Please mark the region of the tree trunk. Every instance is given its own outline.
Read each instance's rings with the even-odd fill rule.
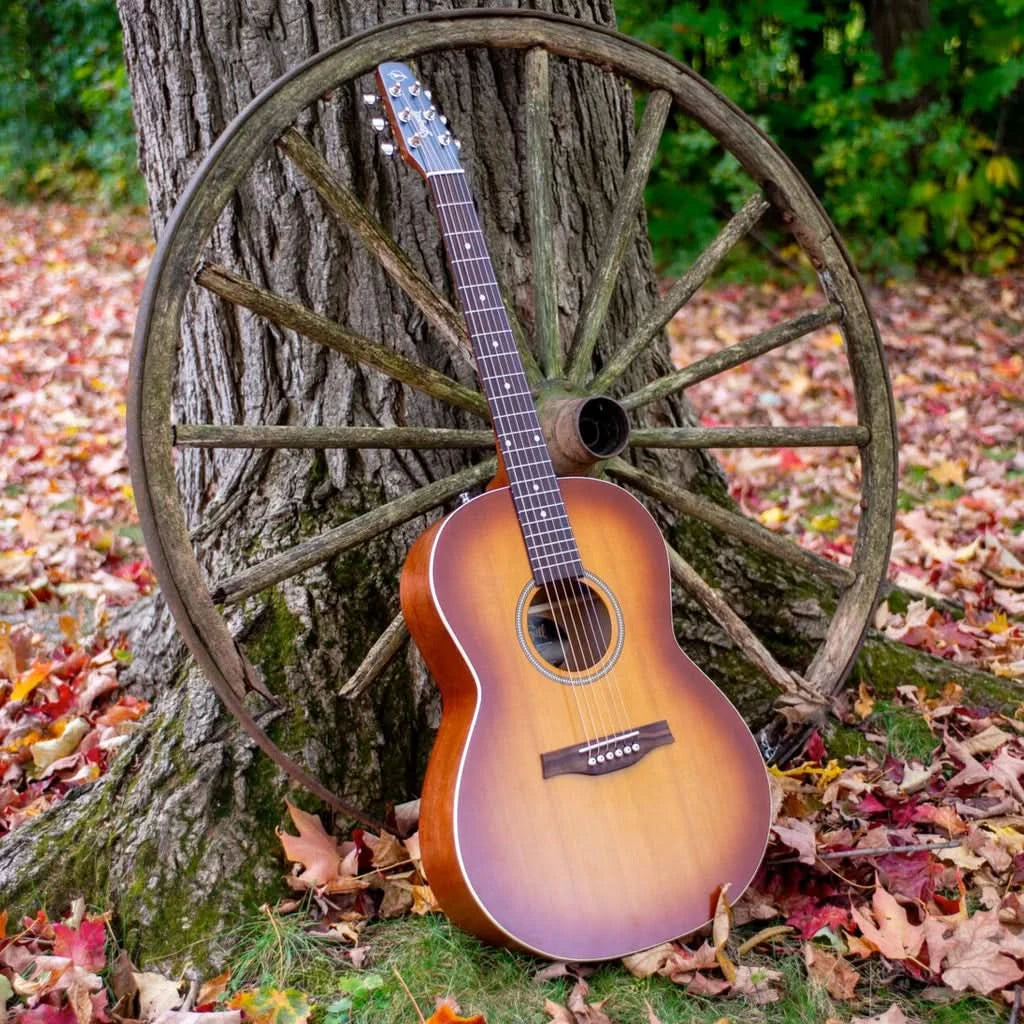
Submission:
[[[134,608],[132,685],[155,699],[144,726],[106,776],[8,838],[0,855],[0,904],[28,911],[41,900],[57,909],[75,894],[115,911],[126,944],[138,958],[161,961],[192,945],[196,960],[216,960],[212,942],[240,909],[277,897],[282,866],[277,838],[285,794],[314,807],[241,732],[182,649],[166,611],[157,599]],[[405,553],[425,521],[419,520],[249,599],[226,615],[270,691],[290,699],[288,715],[264,714],[272,738],[326,784],[373,813],[417,795],[439,709],[435,690],[410,647],[358,701],[339,698],[338,689],[397,611],[397,578]],[[191,175],[221,130],[265,86],[315,52],[374,23],[410,13],[396,0],[381,0],[372,10],[354,0],[183,0],[175,5],[119,0],[138,128],[140,156],[158,236]],[[190,302],[183,334],[174,415],[183,422],[480,426],[478,422],[249,316],[226,316],[219,301],[202,294]],[[203,567],[216,579],[468,463],[465,453],[282,452],[263,459],[243,449],[180,453],[180,490]],[[213,257],[364,335],[474,385],[473,367],[449,353],[361,245],[332,224],[309,186],[273,151],[247,179],[215,231]],[[528,227],[524,181],[521,62],[515,54],[479,50],[424,58],[420,67],[459,132],[498,274],[529,329],[532,323]],[[632,100],[595,71],[583,69],[555,81],[554,209],[561,330],[570,333],[613,206],[632,135]],[[683,522],[666,525],[702,570],[798,665],[808,660],[835,598],[826,587]],[[379,169],[373,133],[349,97],[323,101],[299,126],[441,289],[445,276],[433,213],[408,168]],[[684,601],[679,608],[680,636],[694,658],[713,669],[751,719],[763,717],[774,693],[734,652],[706,611]],[[598,355],[656,294],[649,255],[639,241],[624,263]],[[643,467],[722,499],[726,489],[718,466],[701,452],[649,453]],[[563,0],[557,11],[607,25],[613,14],[604,0]],[[693,422],[687,404],[655,403],[646,426]],[[657,347],[630,370],[635,382],[650,380],[668,367],[667,349]]]
[[[883,68],[887,76],[891,75],[896,52],[907,40],[914,33],[928,27],[930,20],[929,0],[870,0],[867,6],[868,26],[872,34],[875,47],[882,61]]]

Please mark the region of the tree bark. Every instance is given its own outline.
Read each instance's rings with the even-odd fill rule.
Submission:
[[[278,895],[282,865],[276,836],[286,795],[313,807],[238,729],[183,650],[158,598],[132,609],[132,685],[155,700],[141,730],[107,775],[8,838],[0,855],[0,904],[30,912],[39,900],[56,908],[76,894],[114,911],[128,949],[143,960],[217,960],[216,940],[239,910]],[[267,685],[291,710],[279,715],[253,699],[273,739],[327,785],[373,813],[416,795],[440,708],[416,651],[408,648],[361,698],[348,701],[337,692],[397,610],[397,578],[406,550],[425,522],[420,519],[227,610],[228,621]],[[417,5],[381,0],[372,9],[354,0],[187,0],[174,4],[119,0],[139,134],[139,150],[157,236],[206,151],[233,117],[268,84],[312,54],[377,22],[408,14]],[[481,426],[480,422],[245,314],[232,315],[209,293],[190,299],[181,345],[175,415],[180,422]],[[203,568],[215,580],[468,463],[464,452],[293,451],[262,458],[246,450],[181,451],[179,486]],[[473,368],[446,348],[359,242],[332,222],[313,190],[278,152],[270,152],[247,179],[216,228],[211,257],[412,359],[475,385]],[[516,54],[479,50],[424,58],[420,68],[457,129],[499,277],[528,328],[533,324],[525,181],[522,63]],[[554,82],[554,239],[559,270],[558,311],[563,337],[570,336],[609,219],[633,135],[632,97],[593,69],[559,71]],[[666,523],[677,543],[794,666],[807,663],[835,598],[827,586],[714,536],[696,523]],[[433,213],[408,168],[380,168],[367,120],[349,95],[325,99],[297,125],[442,291],[446,276]],[[678,629],[692,656],[712,669],[752,720],[764,717],[775,692],[733,652],[720,627],[693,602],[680,603]],[[656,295],[649,253],[639,240],[626,258],[596,360]],[[702,452],[646,453],[643,468],[722,499],[726,488],[718,466]],[[655,403],[640,426],[692,424],[690,406],[681,401]],[[607,25],[614,17],[606,0],[562,0],[557,11]],[[667,348],[656,346],[631,368],[627,387],[666,372]]]

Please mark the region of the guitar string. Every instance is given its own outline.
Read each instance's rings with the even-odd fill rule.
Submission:
[[[551,613],[557,629],[568,639],[571,657],[566,658],[565,641],[558,635],[566,673],[575,686],[584,686],[588,705],[594,703],[601,730],[588,739],[599,740],[606,737],[608,748],[616,745],[611,738],[627,729],[629,724],[617,679],[610,678],[612,703],[619,708],[609,707],[604,688],[584,681],[587,671],[600,661],[607,648],[598,619],[593,591],[584,583],[557,576],[544,587],[551,603]],[[467,309],[483,320],[487,328],[498,326],[511,339],[506,323],[499,325],[504,309],[482,314],[473,308],[472,289],[488,289],[475,293],[481,301],[497,303],[497,281],[487,275],[489,261],[481,260],[477,274],[467,273],[466,289],[468,293],[464,301]],[[463,178],[459,180],[463,195],[450,183],[436,190],[456,228],[479,234],[482,242],[482,234],[470,215],[458,216],[459,209],[473,209],[460,204],[472,201]],[[520,433],[537,430],[532,398],[529,407],[506,414],[520,429]],[[503,351],[496,357],[502,369],[520,376],[521,370],[517,355]],[[539,525],[535,510],[527,504],[524,510],[528,523]],[[510,450],[506,455],[516,470],[516,457]],[[553,540],[556,551],[566,545]],[[621,728],[615,728],[615,718],[620,718]],[[565,516],[566,531],[573,534]],[[604,703],[597,699],[598,695],[605,695]]]
[[[596,604],[599,599],[585,582],[557,576],[543,588],[549,601],[561,655],[576,698],[577,708],[585,738],[598,742],[604,737],[609,759],[612,755],[612,749],[617,746],[614,737],[629,729],[629,722],[621,692],[616,680],[609,678],[612,692],[612,703],[620,706],[602,708],[599,700],[587,699],[598,695],[593,690],[595,682],[584,682],[583,678],[603,656],[609,645],[603,640]],[[475,210],[462,167],[449,149],[442,150],[429,126],[425,131],[419,128],[420,137],[435,158],[439,158],[435,169],[457,171],[454,175],[435,175],[429,179],[439,210],[450,216],[457,229],[479,236],[482,255],[460,260],[466,267],[461,273],[453,266],[453,274],[458,284],[460,275],[465,278],[463,303],[468,319],[471,312],[498,336],[511,336],[496,279],[486,273],[491,267],[479,222],[475,223]],[[510,378],[523,377],[518,355],[506,352],[496,340],[497,355],[485,353],[481,342],[478,356],[495,359],[505,372],[506,388],[510,388]],[[501,410],[502,418],[514,420],[517,436],[527,436],[536,428],[535,413],[531,396],[528,409],[513,409],[509,414]],[[558,528],[569,532],[571,548],[565,542],[554,540],[553,528],[547,527],[548,535],[553,539],[544,545],[554,548],[553,554],[570,555],[575,541],[567,516],[559,512],[566,525]],[[584,693],[584,703],[597,715],[592,715],[592,729],[598,719],[601,731],[589,738],[578,693],[581,687]],[[547,510],[540,511],[540,517],[529,518],[537,511],[521,498],[520,504],[529,524],[540,528],[542,536],[546,526],[539,519],[547,516]],[[481,301],[495,304],[477,309],[473,300],[473,289],[482,289],[475,293]],[[463,185],[462,195],[452,191],[453,182],[448,177],[453,177]],[[451,260],[455,263],[457,250],[453,239],[448,238]],[[527,470],[527,475],[537,491],[540,487],[532,470]],[[555,492],[561,499],[561,493],[551,468]],[[516,461],[511,452],[506,450],[505,461]],[[622,728],[615,729],[615,718],[620,718]],[[460,210],[472,210],[473,214],[460,214]],[[453,161],[457,166],[449,168],[445,165]],[[569,639],[569,652],[565,648],[565,639]],[[476,275],[472,274],[474,269],[481,271]],[[481,375],[487,372],[480,366]],[[497,399],[504,397],[497,391]],[[549,462],[545,446],[544,455]],[[543,471],[539,480],[544,480]],[[475,276],[481,280],[471,280]]]
[[[472,229],[471,219],[457,217],[459,208],[445,186],[447,182],[444,176],[428,177],[443,229],[447,228],[446,219],[451,219],[454,231]],[[586,737],[597,733],[597,721],[590,701],[580,697],[579,687],[575,684],[571,687],[582,734]],[[435,159],[435,168],[444,168],[449,161],[453,162],[460,178],[463,174],[462,169],[451,150],[442,151],[434,140],[433,132],[426,131],[428,145]],[[453,233],[446,230],[443,235],[452,265],[453,275],[458,285],[461,274],[455,262],[457,251]],[[484,350],[482,340],[477,336],[477,361],[482,383],[487,371],[480,358],[494,358]],[[468,322],[471,311],[478,320],[482,314],[475,310],[469,292],[462,300]],[[569,661],[563,634],[556,632],[556,637],[563,661]],[[486,248],[483,244],[482,232],[476,231],[480,236],[481,254],[473,259],[485,258],[485,267],[489,261]],[[501,328],[501,323],[486,323],[487,328]],[[466,277],[467,286],[475,285]],[[502,366],[505,371],[510,367]],[[482,282],[474,284],[479,287]]]
[[[460,296],[468,318],[479,322],[487,336],[508,340],[511,336],[503,309],[478,309],[472,295],[484,295],[484,302],[493,302],[497,281],[487,280],[486,273],[490,263],[479,226],[473,223],[474,217],[465,212],[473,208],[460,205],[467,200],[452,194],[451,182],[444,178],[435,178],[432,183],[443,218],[451,221],[452,230],[476,239],[482,253],[480,264],[473,263],[463,271],[456,269],[454,276],[464,295]],[[580,630],[574,620],[566,630],[566,621],[558,622],[558,609],[564,606],[568,596],[565,585],[555,580],[546,587],[556,628],[556,638],[580,714],[584,737],[588,741],[607,733],[609,724],[589,689],[567,669],[579,661]],[[499,439],[503,441],[503,456],[516,474],[518,453],[514,445],[509,446],[511,429],[519,436],[529,436],[538,427],[531,422],[532,400],[529,410],[503,409],[503,396],[497,391],[494,406],[499,423]],[[496,377],[511,377],[519,367],[502,346],[500,340],[494,340],[497,352],[487,353],[482,346],[478,356],[497,363],[501,373],[496,375],[488,367],[480,366],[481,377],[493,388]],[[543,524],[537,511],[528,500],[521,500],[520,507],[530,533],[543,535]],[[529,470],[525,475],[536,489],[545,481]],[[553,554],[557,555],[563,545],[556,542]],[[453,259],[457,251],[449,234]],[[483,273],[472,274],[472,267]]]
[[[597,605],[599,600],[587,584],[557,576],[545,589],[550,599],[552,590],[555,598],[550,604],[556,627],[560,626],[569,638],[573,658],[571,662],[565,658],[564,643],[559,639],[567,674],[578,685],[584,686],[588,697],[604,695],[608,704],[604,688],[582,681],[587,669],[599,662],[609,645],[602,637],[603,633],[598,616]],[[480,300],[496,304],[481,314],[489,327],[495,326],[511,338],[503,306],[490,262],[486,257],[486,247],[478,222],[474,224],[475,208],[461,165],[455,178],[462,187],[463,195],[451,197],[451,187],[442,187],[442,181],[436,181],[438,199],[445,202],[446,210],[459,227],[479,235],[485,258],[480,260],[481,279],[468,282],[468,288],[477,287],[493,289],[493,293],[489,298],[486,292],[478,293]],[[625,703],[615,673],[605,673],[613,706],[607,708],[607,720],[600,700],[595,700],[603,728],[592,738],[596,740],[605,737],[609,748],[617,747],[614,736],[628,730],[630,722]],[[531,398],[528,408],[511,412],[508,416],[515,419],[521,434],[536,429],[535,412]],[[518,354],[501,352],[502,369],[509,371],[507,375],[523,376]],[[479,317],[482,311],[474,309],[471,292],[465,302],[467,313],[471,311]],[[536,518],[529,518],[534,509],[523,502],[528,522],[538,526]],[[459,219],[457,214],[460,207],[474,212]],[[563,515],[566,530],[572,538],[572,532],[567,516]],[[551,544],[556,550],[565,545],[553,540]],[[621,728],[616,730],[614,726],[616,717],[620,720]],[[561,494],[555,481],[555,493]],[[581,664],[585,666],[584,672],[578,671]],[[547,461],[548,453],[544,446],[544,456]],[[490,280],[485,274],[491,269]],[[454,185],[446,180],[445,185]],[[525,418],[526,430],[522,427]],[[575,547],[575,538],[570,542]],[[582,620],[578,612],[583,612]]]

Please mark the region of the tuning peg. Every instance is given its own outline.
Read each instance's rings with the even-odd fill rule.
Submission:
[[[440,115],[438,119],[443,125],[447,125],[448,124],[448,120],[446,116],[444,115]]]
[[[391,158],[395,155],[396,148],[394,144],[390,142],[383,142],[380,146],[380,152],[386,157]]]
[[[364,105],[372,107],[379,102],[379,98],[377,94],[373,93],[367,93],[362,95],[362,101]]]
[[[386,129],[387,125],[386,119],[382,117],[374,117],[370,122],[374,131],[378,132],[382,132]]]
[[[452,142],[456,151],[460,151],[462,144],[460,140],[456,139]]]
[[[427,101],[432,101],[432,92],[428,89],[424,90],[423,94]]]

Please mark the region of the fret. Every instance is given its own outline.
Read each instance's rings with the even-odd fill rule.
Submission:
[[[509,479],[510,488],[535,581],[539,584],[583,575],[582,564],[508,318],[469,188],[462,173],[445,175],[443,182],[427,177],[438,212],[446,253],[475,353],[478,369]]]

